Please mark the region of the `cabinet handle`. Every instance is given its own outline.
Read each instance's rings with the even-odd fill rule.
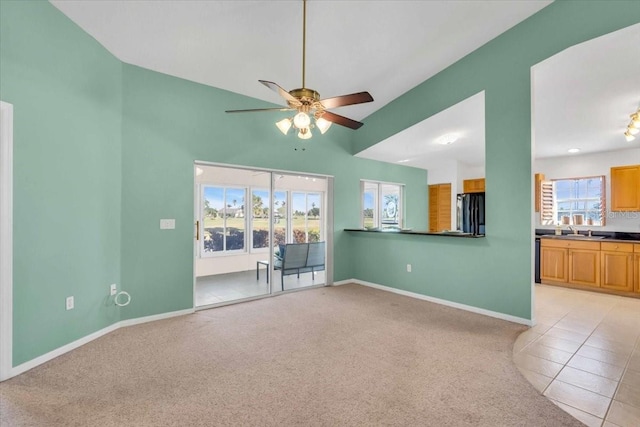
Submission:
[[[199,220],[197,220],[195,225],[196,227],[196,235],[195,237],[198,242],[199,240]]]

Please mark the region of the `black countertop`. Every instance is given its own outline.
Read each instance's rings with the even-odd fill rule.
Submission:
[[[611,240],[623,240],[640,241],[640,233],[628,232],[602,231],[592,231],[592,236],[603,236],[604,239]],[[535,229],[536,237],[548,235],[555,235],[555,230],[551,229]],[[569,235],[573,233],[572,231],[568,230],[562,230],[562,235]],[[579,230],[580,234],[587,234],[586,230]]]
[[[486,235],[475,235],[470,233],[452,232],[432,232],[424,231],[402,230],[383,230],[377,229],[373,230],[358,228],[354,228],[352,229],[344,229],[344,231],[355,232],[373,233],[390,234],[397,234],[420,235],[428,235],[449,237],[464,238],[484,238]]]

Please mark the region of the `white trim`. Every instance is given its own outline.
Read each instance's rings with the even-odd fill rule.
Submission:
[[[355,281],[354,279],[351,279],[347,280],[343,280],[335,282],[332,283],[331,286],[339,286],[348,284],[355,283]]]
[[[13,254],[12,223],[13,203],[13,105],[5,102],[0,101],[0,240],[0,382],[11,376],[13,339],[12,330],[13,304],[13,278],[12,274]]]
[[[121,321],[81,338],[38,357],[13,368],[9,372],[9,376],[3,379],[7,379],[21,374],[53,359],[66,353],[76,349],[92,341],[121,328],[159,320],[195,313],[193,308],[166,313]]]
[[[516,323],[532,326],[532,321],[530,320],[493,311],[454,302],[407,291],[381,285],[356,279],[350,279],[352,280],[337,282],[341,284],[344,282],[357,284],[410,297],[427,301],[454,308],[488,316]]]

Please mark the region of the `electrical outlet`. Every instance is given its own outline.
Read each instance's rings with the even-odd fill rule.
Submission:
[[[412,272],[412,268],[411,264],[407,264],[407,272]]]
[[[117,285],[115,284],[111,284],[110,287],[110,295],[112,296],[116,295],[117,291]]]
[[[70,310],[74,309],[74,297],[72,296],[70,296],[66,298],[66,310]]]

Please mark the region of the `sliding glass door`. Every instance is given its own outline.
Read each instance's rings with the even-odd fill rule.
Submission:
[[[195,307],[206,307],[269,295],[273,293],[310,286],[325,284],[327,177],[305,176],[214,165],[195,164],[196,199],[195,302]]]

